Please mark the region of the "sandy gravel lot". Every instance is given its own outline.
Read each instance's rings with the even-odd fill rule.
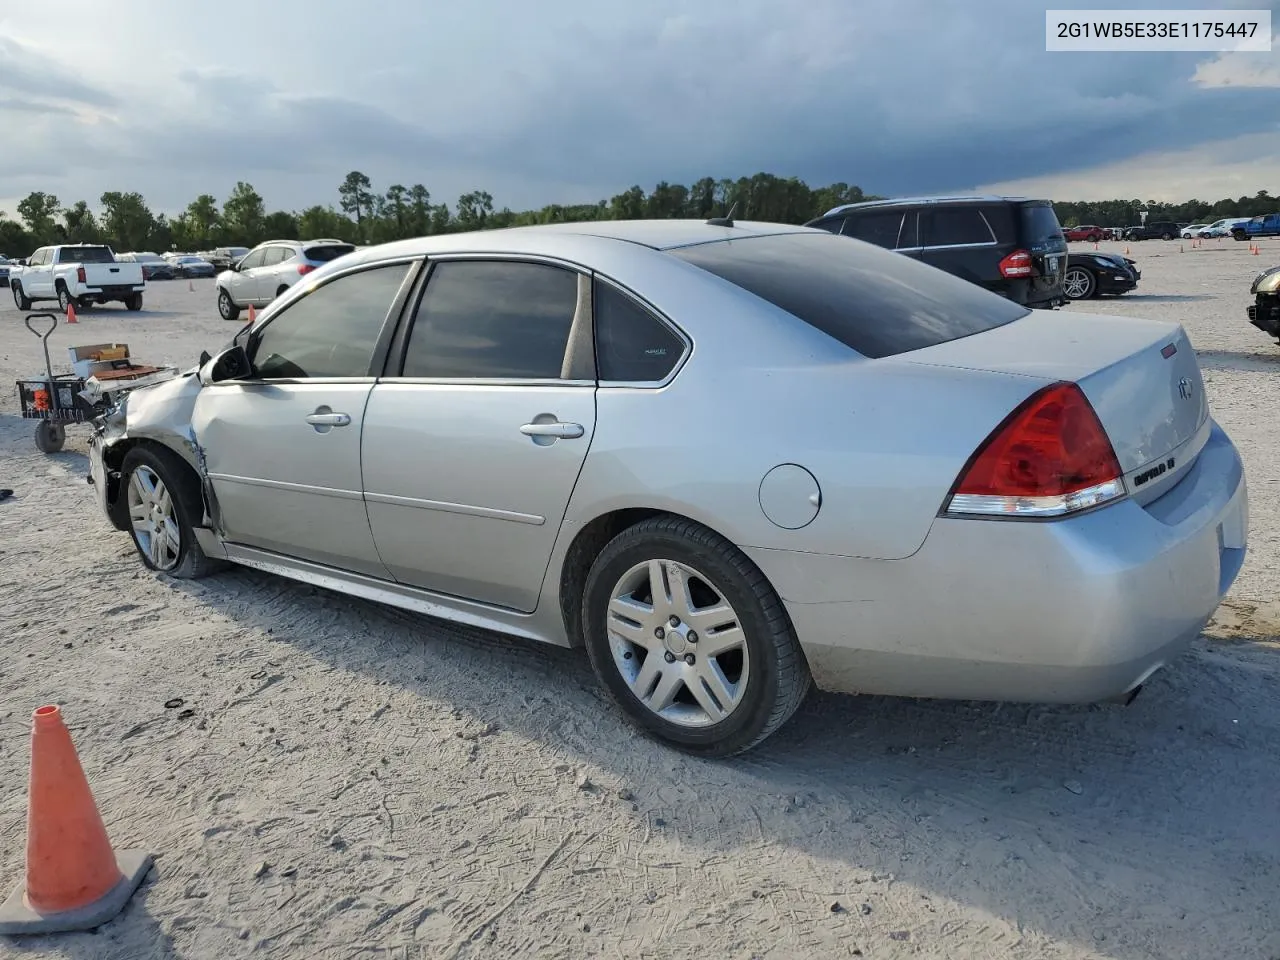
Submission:
[[[29,712],[44,701],[61,702],[114,843],[154,850],[158,865],[122,916],[97,932],[0,945],[0,955],[27,958],[209,958],[625,957],[808,958],[826,957],[1035,958],[1280,958],[1280,600],[1280,348],[1244,321],[1248,280],[1280,258],[1280,242],[1265,241],[1261,258],[1230,241],[1204,247],[1152,241],[1130,245],[1145,274],[1138,294],[1064,309],[1155,316],[1182,321],[1201,353],[1215,414],[1243,450],[1251,488],[1252,552],[1230,598],[1195,651],[1156,678],[1134,705],[1072,708],[814,696],[782,733],[745,759],[700,763],[634,736],[597,688],[583,657],[453,628],[247,570],[196,583],[167,582],[143,572],[126,535],[110,531],[85,484],[87,428],[70,429],[65,453],[39,455],[8,383],[40,367],[39,347],[6,297],[0,305],[0,484],[17,490],[0,514],[0,897],[22,873]],[[70,344],[124,339],[138,358],[188,364],[235,333],[215,315],[211,281],[153,284],[141,316],[101,307],[54,334],[55,358]]]

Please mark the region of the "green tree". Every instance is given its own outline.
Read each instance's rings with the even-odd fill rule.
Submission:
[[[301,239],[298,216],[290,212],[276,211],[267,215],[263,222],[263,230],[265,237],[271,239],[294,240]]]
[[[186,234],[187,243],[178,245],[190,248],[208,248],[214,244],[214,232],[219,227],[221,219],[216,198],[212,195],[206,193],[200,195],[188,205],[185,212]]]
[[[374,199],[370,179],[360,171],[351,171],[347,175],[338,191],[342,210],[349,215],[354,215],[360,238],[366,237],[365,220],[371,211]]]
[[[80,200],[62,212],[65,226],[65,235],[68,242],[73,243],[96,243],[101,241],[101,231],[95,218],[86,201]]]
[[[298,216],[299,234],[310,239],[319,238],[334,238],[349,242],[357,242],[357,228],[350,220],[330,207],[316,205],[305,210]]]
[[[54,242],[58,237],[55,218],[60,206],[57,196],[39,191],[31,193],[17,204],[17,211],[37,246]]]
[[[421,236],[429,234],[432,229],[432,210],[430,193],[423,184],[415,184],[409,191],[408,228],[408,236]]]
[[[460,230],[477,230],[484,229],[488,219],[493,212],[492,196],[484,191],[474,191],[458,197],[456,220]]]
[[[123,192],[110,191],[102,194],[100,199],[103,209],[103,229],[116,252],[136,251],[145,247],[154,227],[155,220],[142,195],[136,192]]]
[[[264,239],[265,201],[248,182],[239,181],[223,205],[222,222],[225,233],[226,243],[233,245],[255,245]]]

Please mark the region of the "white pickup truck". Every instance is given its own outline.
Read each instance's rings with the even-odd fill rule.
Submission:
[[[10,264],[9,283],[18,310],[30,310],[33,302],[56,299],[63,313],[73,304],[79,307],[116,301],[124,304],[128,311],[142,310],[145,282],[141,263],[118,261],[110,247],[99,244],[68,244],[42,247],[18,265]]]

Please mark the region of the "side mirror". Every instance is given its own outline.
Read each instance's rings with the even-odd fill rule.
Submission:
[[[216,355],[201,366],[199,377],[202,386],[222,382],[244,379],[252,375],[252,365],[243,346],[234,345]]]

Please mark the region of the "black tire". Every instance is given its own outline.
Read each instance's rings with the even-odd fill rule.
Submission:
[[[136,446],[125,455],[122,465],[119,497],[126,498],[135,472],[142,467],[149,469],[164,485],[170,495],[179,533],[179,548],[176,562],[166,570],[158,567],[147,554],[130,522],[128,530],[141,560],[148,569],[178,579],[199,579],[225,568],[226,562],[206,556],[194,534],[194,526],[203,519],[203,505],[199,482],[188,465],[170,450],[152,446]],[[122,515],[128,517],[127,506]]]
[[[241,310],[232,300],[228,291],[223,288],[219,287],[217,297],[218,311],[223,320],[233,321],[238,320]]]
[[[290,288],[286,285],[281,285],[277,290],[275,294],[276,298],[278,298],[287,292]]]
[[[26,297],[24,292],[20,283],[14,283],[12,287],[12,292],[16,307],[20,311],[28,311],[32,309],[32,302]]]
[[[1172,234],[1166,232],[1161,235],[1162,241],[1170,241],[1174,238]]]
[[[44,420],[38,423],[36,430],[35,439],[37,447],[40,451],[47,454],[59,452],[63,449],[65,442],[65,429],[63,425]]]
[[[143,293],[132,293],[124,301],[125,309],[132,312],[137,312],[142,310],[143,304]]]
[[[59,282],[56,289],[60,311],[65,315],[72,306],[76,305],[76,300],[71,296],[67,287],[63,283]]]
[[[811,675],[788,614],[765,576],[744,554],[718,534],[692,521],[664,514],[641,522],[617,535],[597,556],[588,574],[582,602],[582,620],[586,649],[597,678],[635,725],[648,734],[691,753],[706,757],[722,757],[744,752],[777,731],[797,710],[811,686]],[[631,567],[650,559],[669,559],[704,572],[736,613],[751,664],[741,702],[724,720],[703,727],[683,726],[659,716],[638,700],[614,661],[607,630],[607,615],[615,584]]]
[[[1063,294],[1067,299],[1072,301],[1089,299],[1097,293],[1097,284],[1096,277],[1092,271],[1087,268],[1079,266],[1069,266],[1063,277]],[[1078,292],[1074,295],[1069,291],[1068,280],[1073,273],[1082,274],[1085,282],[1083,287],[1076,286]]]

